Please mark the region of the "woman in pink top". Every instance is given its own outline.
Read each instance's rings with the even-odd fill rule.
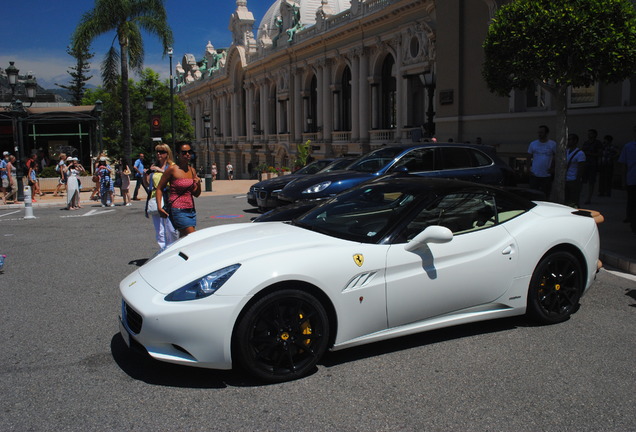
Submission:
[[[180,150],[178,156],[178,163],[172,165],[164,172],[159,183],[156,187],[156,196],[158,212],[161,217],[169,217],[174,227],[179,231],[180,237],[184,237],[189,234],[195,231],[196,223],[196,212],[193,198],[200,196],[201,190],[201,179],[197,176],[195,171],[190,165],[191,154],[193,153],[190,144],[185,143],[180,146]],[[163,190],[169,183],[169,195],[166,201],[168,212],[162,205],[164,199],[163,194]]]

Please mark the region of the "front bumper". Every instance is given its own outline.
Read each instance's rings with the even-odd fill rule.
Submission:
[[[120,331],[128,346],[139,344],[155,359],[172,363],[218,369],[232,369],[231,351],[231,339],[234,323],[239,312],[246,301],[245,297],[229,296],[212,296],[198,300],[179,302],[168,302],[164,300],[165,295],[158,292],[143,280],[139,272],[135,272],[120,284],[120,291],[122,295],[122,304],[120,320]]]

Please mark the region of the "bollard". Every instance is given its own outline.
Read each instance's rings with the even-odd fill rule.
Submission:
[[[26,185],[28,186],[24,186],[24,196],[25,210],[25,214],[24,219],[34,219],[32,204],[32,199],[31,190],[30,186]]]

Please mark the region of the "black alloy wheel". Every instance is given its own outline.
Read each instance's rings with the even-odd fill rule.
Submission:
[[[327,314],[321,303],[315,297],[303,291],[286,289],[271,293],[260,299],[249,308],[241,320],[235,333],[234,350],[242,367],[249,373],[262,380],[270,383],[287,381],[303,377],[313,370],[328,347],[329,326]]]
[[[558,251],[549,254],[540,261],[532,276],[528,293],[528,299],[527,312],[530,317],[543,324],[551,324],[566,321],[578,308],[580,299],[584,286],[583,274],[580,263],[570,252]]]

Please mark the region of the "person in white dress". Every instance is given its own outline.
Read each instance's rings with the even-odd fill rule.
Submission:
[[[67,181],[67,203],[66,210],[74,210],[81,208],[80,203],[79,175],[84,171],[84,169],[81,164],[78,163],[78,159],[74,157],[67,158],[67,164],[64,168]]]

